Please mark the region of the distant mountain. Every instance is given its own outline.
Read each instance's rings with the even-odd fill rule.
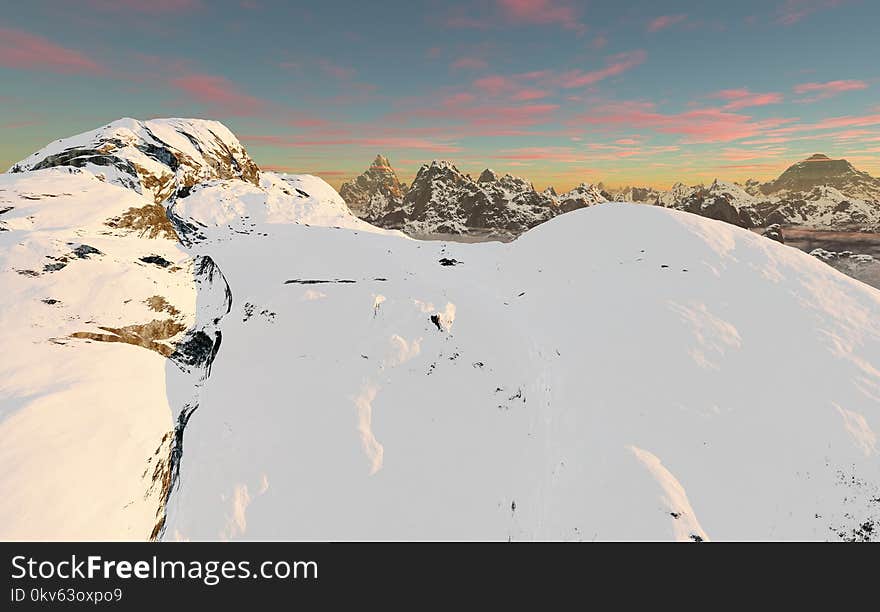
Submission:
[[[855,168],[845,159],[834,160],[823,154],[816,154],[791,166],[775,180],[758,186],[753,181],[749,183],[750,192],[762,200],[759,209],[766,223],[833,229],[853,229],[877,231],[880,227],[880,180]]]
[[[661,192],[651,187],[628,187],[615,191],[611,199],[615,201],[624,202],[649,203],[655,204]]]
[[[865,172],[858,170],[845,159],[832,159],[823,154],[816,154],[791,166],[775,180],[761,186],[761,192],[767,195],[776,194],[782,191],[791,192],[807,192],[816,187],[833,187],[850,198],[866,200],[880,200],[880,179],[875,178]]]
[[[357,216],[378,226],[397,229],[416,235],[433,234],[476,234],[511,238],[560,214],[608,201],[645,203],[680,210],[747,228],[775,225],[822,229],[880,231],[880,180],[854,168],[848,161],[817,154],[791,166],[775,180],[764,183],[751,179],[741,184],[716,179],[709,185],[686,185],[680,182],[664,192],[648,186],[635,186],[609,191],[601,184],[584,183],[561,195],[551,186],[538,193],[528,180],[508,174],[500,175],[490,169],[484,170],[476,180],[461,172],[449,161],[436,161],[423,165],[409,188],[401,182],[385,157],[378,155],[369,169],[355,180],[343,184],[340,194]]]
[[[381,155],[377,155],[369,168],[362,174],[352,181],[346,182],[341,186],[339,193],[354,213],[367,221],[378,220],[384,213],[401,205],[407,189],[406,185],[399,180],[388,159]]]
[[[763,220],[757,209],[758,201],[737,184],[715,180],[708,188],[701,185],[691,187],[687,187],[679,183],[669,191],[659,195],[656,203],[666,207],[681,210],[747,228],[761,226]]]
[[[415,235],[438,234],[477,234],[511,238],[562,213],[594,205],[607,199],[597,187],[585,183],[560,196],[552,187],[538,193],[531,182],[509,174],[499,175],[491,169],[484,170],[476,180],[461,171],[450,161],[436,160],[422,166],[408,190],[397,178],[387,159],[379,155],[368,170],[356,179],[343,185],[339,193],[359,217],[382,227],[400,229]]]
[[[822,154],[816,154],[791,166],[775,180],[765,183],[750,179],[741,185],[717,180],[708,188],[701,185],[689,187],[679,183],[666,192],[659,193],[652,203],[698,214],[745,227],[768,226],[774,224],[822,229],[880,231],[880,180],[856,169],[846,159],[834,160]],[[635,193],[623,193],[614,198],[629,201],[642,201],[628,198]]]

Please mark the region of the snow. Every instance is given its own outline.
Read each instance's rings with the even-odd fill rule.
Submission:
[[[333,189],[315,176],[260,173],[257,183],[212,175],[166,201],[182,242],[112,223],[127,211],[154,204],[153,194],[100,181],[91,171],[63,168],[0,175],[0,241],[0,462],[0,539],[328,539],[628,540],[839,539],[861,537],[880,520],[877,433],[880,429],[880,292],[843,275],[814,257],[736,227],[668,208],[606,202],[556,217],[506,244],[423,242],[371,226],[353,216]],[[198,331],[214,359],[196,362],[122,341],[99,341],[94,337],[165,318],[187,329],[160,341],[179,350]],[[171,263],[164,267],[141,260],[154,254]]]
[[[0,232],[0,344],[0,462],[4,467],[0,481],[0,539],[145,539],[154,527],[162,500],[143,473],[152,469],[155,454],[164,435],[172,429],[172,411],[166,391],[168,360],[158,353],[120,343],[102,343],[70,338],[76,332],[105,333],[98,326],[118,327],[166,318],[144,304],[151,296],[160,295],[181,311],[177,318],[184,327],[193,326],[196,298],[188,256],[174,240],[141,238],[134,232],[110,229],[104,222],[130,208],[151,203],[132,191],[101,182],[88,172],[69,173],[66,169],[51,169],[19,174],[0,174],[0,203],[15,207],[1,217],[9,231]],[[43,269],[84,243],[102,252],[85,258],[71,257],[61,270],[44,273]],[[181,266],[176,272],[143,263],[138,258],[155,253]]]
[[[348,230],[275,224],[269,241],[256,234],[229,240],[219,224],[195,248],[217,260],[237,298],[275,316],[243,320],[238,306],[223,322],[224,346],[187,429],[180,484],[170,500],[165,538],[202,539],[724,539],[836,539],[861,521],[877,519],[876,433],[880,392],[880,294],[841,275],[808,255],[722,223],[666,209],[607,203],[566,215],[533,229],[511,244],[428,243]],[[441,267],[441,256],[461,263]],[[288,280],[326,281],[317,286]]]

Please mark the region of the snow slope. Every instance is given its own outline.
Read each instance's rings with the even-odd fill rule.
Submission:
[[[195,324],[196,288],[192,261],[175,238],[169,223],[154,225],[137,211],[150,210],[151,201],[130,190],[100,181],[91,172],[55,168],[17,174],[0,174],[0,209],[9,208],[0,219],[0,319],[0,466],[0,539],[146,539],[163,513],[162,480],[173,428],[171,398],[166,392],[166,372],[175,346]]]
[[[624,204],[601,205],[560,217],[507,244],[426,243],[354,230],[275,224],[231,240],[225,227],[181,200],[174,212],[208,225],[192,252],[214,257],[236,295],[232,313],[223,321],[223,347],[186,431],[180,484],[171,497],[164,539],[642,539],[831,539],[864,537],[880,517],[876,430],[880,427],[880,293],[845,277],[804,253],[722,223],[664,209]]]
[[[848,278],[811,256],[733,226],[666,208],[604,203],[554,218],[507,244],[422,242],[371,226],[353,216],[333,189],[316,177],[262,173],[254,180],[235,176],[230,164],[155,203],[155,193],[98,179],[91,169],[62,167],[0,175],[0,346],[6,348],[0,371],[0,538],[185,539],[872,539],[879,533],[880,491],[877,432],[880,428],[880,292]]]

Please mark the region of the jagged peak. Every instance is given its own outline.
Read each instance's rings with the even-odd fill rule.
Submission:
[[[392,169],[388,158],[380,154],[377,154],[371,165],[371,168],[388,169]]]
[[[487,168],[480,175],[477,181],[481,183],[490,182],[497,182],[499,178],[497,174],[494,170]]]

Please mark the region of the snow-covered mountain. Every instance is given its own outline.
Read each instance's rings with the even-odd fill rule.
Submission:
[[[399,180],[388,159],[381,155],[377,155],[368,170],[353,180],[342,184],[339,193],[352,211],[358,216],[369,221],[378,221],[389,211],[397,209],[402,205],[407,186]]]
[[[436,234],[478,234],[511,238],[562,213],[592,205],[607,200],[598,189],[588,184],[583,184],[560,196],[551,188],[539,193],[529,181],[509,174],[499,175],[491,169],[484,170],[476,180],[459,170],[451,161],[437,160],[422,166],[408,190],[399,182],[387,159],[380,155],[366,172],[353,181],[343,184],[340,193],[356,215],[380,226],[399,229],[417,236]]]
[[[0,343],[5,349],[0,369],[0,539],[571,539],[875,539],[880,529],[877,431],[880,426],[880,292],[840,274],[819,259],[728,224],[657,206],[598,204],[551,220],[508,243],[463,244],[417,241],[356,219],[333,189],[316,177],[260,172],[258,181],[218,175],[168,193],[164,219],[132,213],[156,202],[155,193],[98,179],[93,167],[59,166],[0,175]],[[420,179],[428,194],[471,189],[450,164],[439,163]],[[514,190],[511,180],[486,175],[487,190]],[[198,120],[176,120],[189,134],[205,126]]]
[[[764,184],[751,179],[741,185],[716,179],[709,186],[678,183],[668,190],[661,191],[648,187],[626,187],[610,194],[600,183],[595,185],[585,183],[560,196],[552,186],[538,193],[529,181],[509,175],[500,176],[488,169],[475,181],[448,161],[435,161],[422,167],[409,190],[401,183],[385,157],[379,155],[368,170],[356,179],[342,185],[341,194],[356,215],[379,226],[399,229],[418,236],[429,234],[486,234],[513,237],[560,214],[606,201],[633,202],[664,206],[748,228],[772,225],[794,225],[817,229],[880,230],[880,180],[856,169],[847,160],[833,160],[820,153],[790,167],[776,180]]]
[[[750,179],[742,185],[715,180],[708,188],[702,185],[688,186],[678,183],[668,190],[646,200],[631,199],[683,210],[745,227],[769,226],[775,224],[786,226],[793,225],[816,229],[857,230],[880,231],[880,180],[855,169],[847,160],[833,160],[822,154],[817,154],[788,168],[778,179],[765,183]],[[624,192],[617,197],[625,200],[629,194]]]
[[[762,193],[769,195],[785,192],[808,192],[817,187],[831,187],[851,198],[880,201],[880,179],[875,178],[865,172],[858,170],[845,159],[833,159],[823,154],[815,154],[810,157],[791,166],[775,180],[761,186]]]
[[[185,190],[202,181],[215,178],[226,179],[238,179],[257,184],[259,171],[235,136],[223,125],[214,121],[192,121],[180,119],[159,119],[144,121],[125,118],[84,134],[54,142],[12,167],[9,172],[14,173],[56,167],[73,167],[88,170],[101,179],[151,197],[156,202],[163,202],[177,190]]]
[[[611,199],[615,201],[643,203],[656,204],[661,194],[658,190],[648,186],[642,187],[625,187],[613,193]]]
[[[822,154],[816,154],[791,166],[775,180],[761,185],[751,184],[750,192],[761,200],[760,211],[766,222],[788,225],[797,225],[819,229],[846,229],[880,231],[880,180],[856,169],[845,159],[834,160]]]
[[[659,205],[696,214],[746,228],[756,227],[762,224],[762,219],[756,208],[759,201],[749,194],[739,185],[716,180],[707,188],[702,185],[688,187],[680,183],[673,186],[669,191],[659,194],[657,201]]]

